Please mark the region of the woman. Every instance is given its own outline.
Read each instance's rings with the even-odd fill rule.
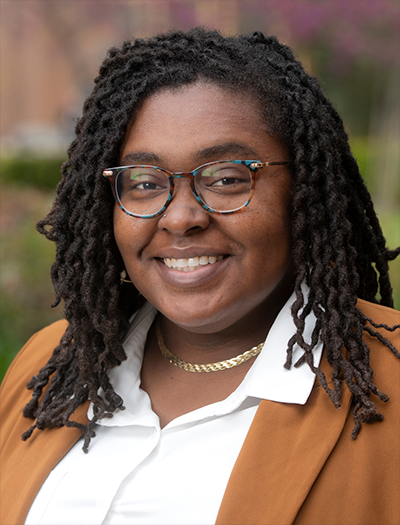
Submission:
[[[372,203],[349,148],[342,121],[313,78],[306,74],[287,47],[260,33],[228,39],[216,32],[197,29],[126,43],[109,51],[77,127],[53,208],[37,229],[58,246],[52,273],[57,302],[65,300],[65,320],[42,330],[29,341],[12,365],[3,385],[3,447],[4,523],[118,523],[381,524],[398,523],[398,431],[399,368],[398,314],[394,311],[387,265],[400,250],[388,251]]]

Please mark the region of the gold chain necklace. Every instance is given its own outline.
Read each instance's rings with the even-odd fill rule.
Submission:
[[[193,364],[182,360],[170,352],[166,346],[163,339],[160,326],[160,317],[157,321],[156,332],[158,343],[161,352],[170,362],[170,363],[186,371],[193,372],[213,372],[231,368],[239,365],[247,361],[261,352],[264,342],[263,342],[247,351],[233,358],[223,361],[206,364]]]

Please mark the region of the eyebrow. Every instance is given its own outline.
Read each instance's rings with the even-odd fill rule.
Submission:
[[[162,163],[161,159],[156,154],[147,152],[138,152],[134,153],[130,153],[125,156],[121,160],[121,165],[130,165],[138,163],[141,164],[155,164],[157,165]]]
[[[206,160],[211,158],[229,154],[252,156],[254,160],[258,159],[258,154],[249,146],[242,143],[230,142],[228,143],[215,145],[201,150],[197,152],[196,157],[200,160]],[[220,159],[223,160],[237,160],[235,159]]]
[[[249,160],[258,160],[259,155],[249,146],[245,144],[233,142],[223,144],[219,144],[200,150],[195,154],[195,158],[200,162],[206,162],[211,159],[220,160],[237,160],[235,159],[222,159],[221,157],[229,154],[249,156],[253,158]],[[121,165],[144,164],[152,164],[162,166],[163,161],[159,156],[154,153],[148,152],[136,152],[134,153],[129,153],[121,159]]]

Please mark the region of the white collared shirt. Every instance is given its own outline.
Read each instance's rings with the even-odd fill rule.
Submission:
[[[135,317],[125,338],[124,346],[128,359],[110,372],[110,379],[116,392],[123,398],[126,409],[115,414],[113,418],[99,421],[87,455],[83,453],[81,439],[66,455],[51,472],[37,495],[25,521],[25,525],[145,524],[202,525],[214,523],[233,467],[262,398],[283,403],[306,404],[316,378],[307,365],[285,370],[287,341],[296,332],[289,308],[295,299],[293,294],[277,317],[271,328],[261,352],[238,388],[224,400],[203,407],[178,417],[161,429],[158,417],[152,410],[150,398],[140,387],[140,372],[147,334],[157,312],[149,303],[145,304]],[[316,319],[311,315],[306,318],[305,340],[310,341]],[[320,342],[314,350],[314,365],[318,366],[323,350]],[[301,348],[294,347],[293,364],[302,354]],[[87,416],[92,417],[92,405]]]

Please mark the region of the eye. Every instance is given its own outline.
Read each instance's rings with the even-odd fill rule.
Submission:
[[[167,177],[163,172],[153,168],[148,168],[134,168],[126,170],[123,174],[124,181],[123,186],[124,191],[142,192],[163,191],[169,188],[169,182]]]
[[[123,206],[131,211],[137,211],[134,203],[143,202],[147,202],[151,200],[156,201],[159,197],[163,202],[168,194],[170,189],[168,177],[163,171],[154,167],[139,166],[131,168],[128,168],[120,172],[117,179],[117,185],[116,189],[118,197]]]
[[[203,170],[199,179],[198,182],[200,186],[209,191],[217,191],[221,192],[242,191],[243,187],[248,187],[251,183],[251,176],[247,168],[238,164],[223,164],[221,165],[216,165],[210,166]]]
[[[147,178],[136,178],[134,184],[132,181],[130,189],[135,190],[151,190],[162,189],[162,186],[153,181],[147,180],[145,179]]]
[[[242,178],[235,176],[229,176],[231,177],[223,176],[219,176],[219,178],[217,178],[217,180],[208,186],[226,186],[238,183],[243,182],[243,178]]]

